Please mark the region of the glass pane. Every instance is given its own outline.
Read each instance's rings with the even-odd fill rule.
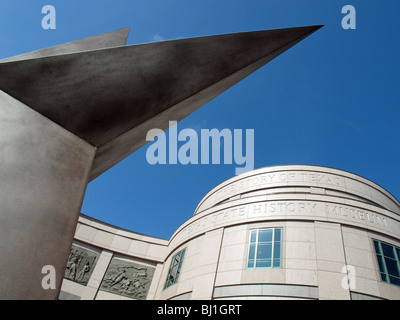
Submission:
[[[254,244],[250,244],[249,255],[249,259],[255,259],[255,251],[256,245]]]
[[[272,229],[274,228],[265,229],[251,230],[250,234],[249,255],[247,264],[247,268],[269,268],[273,267],[280,268],[281,266],[281,251],[282,229],[280,228]]]
[[[273,262],[273,267],[275,268],[279,268],[280,266],[280,259],[274,259]]]
[[[267,229],[265,230],[259,230],[259,235],[258,240],[259,244],[261,242],[270,242],[272,241],[272,237],[273,231],[272,229]]]
[[[390,283],[400,286],[400,279],[398,278],[394,278],[396,277],[389,276],[390,282]]]
[[[256,242],[257,232],[257,230],[252,230],[251,233],[250,241],[251,243]]]
[[[170,270],[170,274],[173,276],[175,276],[175,275],[177,272],[179,266],[178,265],[174,265]]]
[[[388,274],[393,276],[400,277],[397,265],[397,261],[387,258],[385,258],[385,260],[387,271]]]
[[[186,248],[182,250],[181,253],[181,262],[183,260],[186,250]]]
[[[394,259],[395,258],[393,248],[393,246],[382,243],[381,244],[381,245],[383,253],[384,256],[389,257]]]
[[[259,244],[257,248],[257,259],[270,259],[272,254],[272,244],[270,243],[261,243],[263,244]]]
[[[280,242],[276,243],[274,243],[274,259],[279,259],[280,257]]]
[[[385,269],[384,268],[382,256],[378,255],[377,254],[378,263],[380,272],[385,272]]]
[[[164,288],[168,288],[170,286],[174,283],[174,277],[170,274],[168,274]]]
[[[254,260],[249,260],[248,263],[248,268],[254,268]]]
[[[375,252],[378,254],[380,254],[380,247],[378,241],[374,240],[373,239],[374,249],[375,247]]]
[[[175,278],[170,274],[169,273],[167,280],[168,283],[173,282],[173,278]]]
[[[387,282],[387,278],[386,274],[382,273],[379,275],[381,275],[381,279],[383,282]]]
[[[281,240],[281,230],[282,229],[279,228],[275,229],[274,240],[276,242],[280,242]]]
[[[271,260],[257,260],[256,263],[256,267],[259,268],[270,268],[271,266]]]
[[[169,271],[166,282],[164,288],[168,288],[170,286],[174,284],[178,281],[178,278],[180,273],[183,260],[186,249],[183,249],[183,250],[174,255],[171,261]]]

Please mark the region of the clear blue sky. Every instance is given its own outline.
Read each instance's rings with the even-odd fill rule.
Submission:
[[[381,185],[399,199],[400,195],[399,175],[400,163],[399,139],[400,135],[399,117],[400,25],[400,2],[392,0],[331,1],[311,0],[203,0],[199,1],[185,0],[79,0],[46,0],[0,0],[0,58],[6,57],[129,26],[131,30],[127,45],[155,41],[236,32],[324,24],[324,27],[179,123],[177,128],[212,129],[255,129],[255,168],[281,164],[312,164],[338,168],[359,174]],[[149,165],[146,160],[146,145],[88,185],[82,209],[85,214],[126,229],[168,239],[179,225],[192,216],[194,209],[203,196],[216,185],[235,175],[235,165]],[[348,4],[356,7],[356,30],[345,30],[341,28],[342,7]],[[56,9],[56,30],[43,30],[41,7],[51,3]]]

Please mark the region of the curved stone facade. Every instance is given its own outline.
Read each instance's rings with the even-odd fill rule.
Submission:
[[[80,218],[73,248],[89,252],[81,254],[80,268],[96,258],[98,262],[84,284],[81,271],[81,281],[64,279],[61,298],[108,299],[114,298],[133,299],[400,299],[400,276],[399,272],[400,240],[400,204],[389,192],[371,181],[354,174],[336,169],[313,166],[291,165],[261,168],[231,178],[214,188],[201,200],[192,217],[182,224],[169,240],[158,239],[108,226],[87,217]]]

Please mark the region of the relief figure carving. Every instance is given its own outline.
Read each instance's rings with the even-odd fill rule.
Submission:
[[[81,284],[86,285],[89,279],[95,265],[98,255],[97,253],[75,246],[72,246],[69,256],[66,269],[65,271],[64,278]]]
[[[109,292],[141,300],[145,299],[154,273],[154,268],[152,268],[116,259],[113,259],[109,267],[101,284],[100,289]]]

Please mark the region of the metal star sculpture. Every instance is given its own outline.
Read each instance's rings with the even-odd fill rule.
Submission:
[[[129,28],[119,30],[0,60],[0,271],[0,299],[56,299],[59,293],[87,184],[146,143],[146,133],[153,128],[168,129],[169,120],[181,120],[321,27],[311,26],[210,36],[125,46]],[[56,273],[56,289],[44,290],[42,284],[42,268],[47,265],[54,266]]]

